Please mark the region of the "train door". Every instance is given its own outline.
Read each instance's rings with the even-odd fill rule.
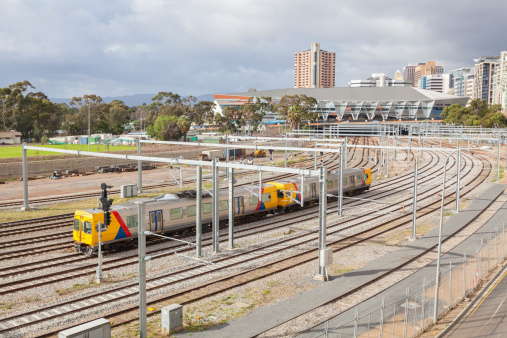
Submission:
[[[234,200],[234,210],[236,215],[240,215],[244,214],[244,197],[242,196],[238,197],[235,197]]]
[[[355,188],[355,178],[354,176],[350,176],[350,180],[351,188],[350,190],[354,190]]]
[[[316,183],[310,183],[311,194],[311,198],[313,199],[316,198]]]
[[[163,229],[163,217],[162,210],[156,210],[154,211],[150,211],[149,213],[150,227],[150,231],[158,231]]]

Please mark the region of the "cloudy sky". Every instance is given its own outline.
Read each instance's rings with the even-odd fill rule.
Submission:
[[[240,92],[252,87],[261,90],[293,87],[294,52],[308,50],[312,42],[320,42],[321,49],[336,52],[336,86],[346,86],[349,80],[366,78],[375,72],[385,72],[391,77],[409,63],[435,60],[447,70],[473,65],[473,59],[481,56],[498,55],[500,51],[507,50],[507,1],[448,1],[364,0],[356,1],[334,0],[182,0],[178,1],[162,0],[2,0],[0,15],[0,88],[26,79],[51,98],[96,94],[105,97],[170,91],[184,95]]]

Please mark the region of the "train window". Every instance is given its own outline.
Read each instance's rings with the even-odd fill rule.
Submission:
[[[277,190],[277,197],[282,199],[286,196],[284,196],[284,192],[280,190]]]
[[[92,230],[92,226],[91,222],[84,222],[84,230],[83,228],[84,233],[91,234]]]
[[[170,209],[170,218],[171,220],[178,219],[183,217],[183,209],[181,208],[172,208],[174,209]]]
[[[269,193],[265,193],[261,195],[261,198],[262,202],[267,202],[271,201],[271,194]]]
[[[307,193],[307,188],[308,187],[304,186],[303,191],[304,195],[305,194]]]
[[[138,216],[136,215],[132,215],[134,216],[127,216],[127,227],[129,228],[138,227]]]
[[[80,220],[78,219],[74,219],[74,229],[75,231],[79,231],[80,224]]]
[[[363,175],[365,176],[365,180],[368,180],[368,174],[366,173]]]
[[[343,178],[343,184],[346,185],[347,185],[347,178],[345,178],[347,177]]]
[[[219,201],[219,211],[226,210],[228,210],[228,201],[226,200],[222,201]]]
[[[332,180],[328,180],[327,184],[328,188],[332,188],[333,186],[333,181]]]
[[[357,175],[356,177],[358,181],[361,181],[362,179],[362,175]]]
[[[196,215],[196,206],[188,206],[186,212],[187,210],[187,217],[197,216]]]
[[[257,196],[253,195],[249,198],[249,204],[252,205],[257,205],[259,201]]]
[[[204,203],[203,206],[203,213],[205,214],[212,213],[212,203]]]
[[[150,224],[155,225],[155,213],[150,213]]]

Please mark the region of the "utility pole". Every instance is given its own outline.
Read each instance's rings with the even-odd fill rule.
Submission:
[[[90,146],[91,130],[91,126],[90,109],[90,103],[88,103],[88,150],[90,153]]]

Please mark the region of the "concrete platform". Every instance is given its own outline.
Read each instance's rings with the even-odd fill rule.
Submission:
[[[281,302],[271,306],[255,310],[249,315],[209,329],[199,333],[191,333],[195,337],[249,337],[257,335],[273,327],[325,304],[335,298],[343,296],[353,291],[360,285],[364,285],[392,269],[411,260],[426,249],[438,245],[438,227],[425,236],[413,242],[408,243],[397,250],[378,259],[359,269],[332,279],[328,282],[298,296]],[[494,184],[463,211],[451,218],[444,224],[442,237],[444,240],[459,230],[465,224],[472,221],[500,195],[507,188],[507,184]],[[485,238],[486,234],[502,223],[507,216],[507,202],[499,212],[484,226],[476,233],[441,259],[441,266],[442,270],[448,269],[450,259],[457,261],[462,259],[464,252],[471,256],[475,251],[476,246],[480,244],[480,238]],[[388,289],[383,295],[386,298],[393,297],[397,299],[404,295],[407,286],[417,288],[421,287],[424,276],[428,282],[435,278],[436,261],[420,271]],[[374,296],[359,306],[361,312],[366,313],[379,307],[380,297]],[[339,321],[346,321],[354,318],[354,309],[344,312]],[[304,337],[313,337],[321,332],[316,331],[303,334]],[[330,323],[330,328],[334,325],[339,323]],[[179,333],[188,335],[188,331]]]

